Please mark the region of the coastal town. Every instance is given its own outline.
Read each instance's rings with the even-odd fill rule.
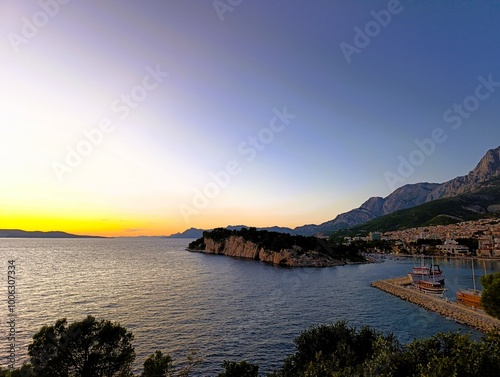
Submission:
[[[404,230],[387,232],[371,232],[367,237],[354,237],[345,239],[345,243],[365,242],[369,245],[382,245],[386,247],[379,250],[371,250],[377,252],[392,252],[396,254],[422,254],[460,258],[472,258],[495,259],[500,260],[500,219],[483,219],[442,226],[434,226],[414,228]],[[500,328],[500,320],[484,310],[481,290],[477,290],[474,281],[474,289],[457,289],[456,298],[451,300],[444,296],[445,288],[443,271],[436,264],[429,267],[423,266],[414,266],[412,272],[405,276],[372,282],[372,286],[390,294],[446,317],[475,328],[485,333],[496,331]]]
[[[364,241],[368,242],[379,241],[386,241],[385,245],[390,245],[391,250],[383,249],[376,250],[376,246],[370,251],[389,251],[395,254],[427,254],[460,257],[476,256],[482,258],[500,258],[500,219],[494,218],[463,222],[447,225],[430,226],[387,232],[370,232],[367,236],[345,237],[343,243],[349,245],[356,241]]]

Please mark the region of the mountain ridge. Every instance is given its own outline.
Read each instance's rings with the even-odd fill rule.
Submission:
[[[340,230],[363,224],[376,218],[390,214],[400,210],[411,208],[439,199],[453,197],[462,194],[468,193],[480,188],[488,181],[500,176],[500,146],[486,152],[474,169],[464,176],[460,176],[440,184],[425,182],[405,185],[398,188],[385,198],[373,197],[364,202],[360,207],[339,215],[334,219],[319,225],[315,228],[308,227],[309,232],[317,230],[324,233],[330,233]],[[378,209],[378,212],[373,212],[373,208]],[[312,235],[307,233],[303,235]]]
[[[487,184],[473,191],[449,197],[429,201],[418,206],[394,212],[350,228],[336,231],[334,235],[340,238],[340,236],[366,234],[373,231],[384,232],[438,225],[446,225],[466,221],[476,220],[484,218],[498,218],[500,210],[500,177],[496,177],[486,182]]]
[[[482,187],[493,179],[500,176],[500,147],[489,149],[472,170],[466,175],[457,177],[442,183],[432,183],[426,182],[407,184],[398,188],[386,197],[372,197],[367,200],[359,207],[338,215],[333,219],[318,225],[314,224],[303,225],[292,229],[279,227],[258,228],[264,230],[271,229],[306,236],[322,233],[326,234],[360,225],[389,214],[421,205],[432,201],[456,196],[474,191]]]

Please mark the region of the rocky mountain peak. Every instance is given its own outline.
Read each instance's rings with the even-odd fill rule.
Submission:
[[[376,216],[380,216],[384,214],[383,209],[384,203],[384,199],[381,197],[371,197],[365,202],[360,206],[360,209],[364,209],[368,211]]]
[[[424,182],[426,183],[407,184],[397,189],[386,198],[385,198],[383,214],[388,214],[401,209],[406,209],[425,203],[429,194],[439,186],[440,184]]]
[[[486,153],[477,165],[468,175],[455,178],[442,184],[430,193],[428,197],[428,201],[454,196],[473,191],[477,189],[485,182],[495,177],[500,176],[500,147],[497,147],[486,152]]]
[[[470,172],[468,176],[469,176],[477,181],[483,182],[499,175],[500,175],[500,147],[489,150],[476,166],[475,169]]]

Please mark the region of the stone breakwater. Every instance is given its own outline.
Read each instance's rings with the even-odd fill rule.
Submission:
[[[407,277],[377,281],[371,284],[374,287],[391,294],[400,298],[418,305],[428,310],[435,312],[448,318],[453,318],[456,322],[473,327],[485,333],[492,331],[500,331],[500,321],[486,314],[482,311],[472,309],[456,303],[433,296],[433,295],[420,292],[410,287],[410,281]]]
[[[282,249],[279,251],[271,251],[259,246],[252,242],[246,240],[240,236],[231,236],[221,242],[217,242],[209,238],[204,238],[205,250],[196,250],[188,249],[189,251],[228,256],[232,257],[256,260],[275,265],[290,267],[327,267],[345,265],[345,262],[337,260],[313,250],[303,250],[297,247],[289,249]]]

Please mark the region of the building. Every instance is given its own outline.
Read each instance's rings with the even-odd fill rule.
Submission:
[[[459,245],[457,241],[450,239],[446,239],[446,240],[443,245],[438,245],[436,246],[439,251],[443,254],[448,254],[454,256],[463,256],[469,254],[469,250],[468,246],[463,245]]]
[[[488,236],[481,236],[478,240],[478,245],[477,256],[480,257],[490,258],[494,256],[494,245],[492,237]]]

